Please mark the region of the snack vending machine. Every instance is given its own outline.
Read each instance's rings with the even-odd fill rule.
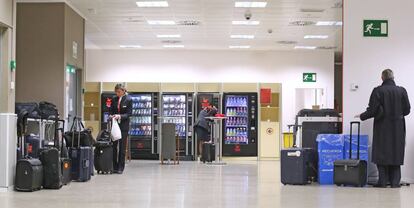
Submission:
[[[194,152],[193,121],[194,121],[193,114],[193,93],[166,93],[162,95],[162,123],[172,123],[176,124],[176,135],[179,139],[179,154],[182,160],[194,160]]]
[[[257,156],[258,121],[258,112],[257,93],[224,93],[223,98],[223,108],[227,118],[223,124],[223,156]]]
[[[130,118],[130,127],[129,136],[131,156],[132,159],[158,159],[157,149],[158,141],[158,98],[158,93],[135,93],[133,92],[129,94],[133,102],[132,107],[132,114]]]

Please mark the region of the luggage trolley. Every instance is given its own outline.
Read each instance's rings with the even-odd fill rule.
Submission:
[[[213,142],[215,146],[215,160],[210,164],[215,165],[226,165],[226,163],[222,161],[222,138],[221,134],[222,130],[222,121],[228,118],[226,117],[207,117],[205,118],[209,120],[213,123],[210,125],[211,135],[211,142]]]

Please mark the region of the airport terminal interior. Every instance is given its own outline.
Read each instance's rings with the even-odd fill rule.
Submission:
[[[410,99],[414,97],[412,61],[414,44],[414,28],[410,27],[414,2],[402,0],[78,0],[0,0],[0,208],[89,207],[198,207],[259,207],[310,208],[355,207],[408,208],[414,206],[414,132],[410,127],[414,125],[414,118],[410,113]]]

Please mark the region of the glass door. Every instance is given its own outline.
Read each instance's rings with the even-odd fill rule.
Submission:
[[[132,109],[132,113],[130,121],[130,130],[129,134],[132,138],[136,137],[143,138],[152,138],[152,95],[150,94],[142,94],[136,95],[132,94],[131,96],[133,104]]]

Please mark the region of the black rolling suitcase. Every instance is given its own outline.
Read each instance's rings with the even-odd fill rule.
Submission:
[[[215,159],[215,145],[212,143],[203,143],[202,147],[203,149],[202,153],[201,160],[203,163],[210,162],[210,163],[214,161]]]
[[[294,135],[293,143],[293,147],[291,148],[281,150],[281,183],[285,185],[304,185],[309,184],[317,180],[317,150],[310,148],[301,148],[297,147],[296,142],[296,138]],[[288,125],[289,129],[293,126],[295,130],[302,127],[301,126],[293,125]]]
[[[62,184],[64,185],[68,185],[71,181],[71,159],[70,159],[68,154],[68,150],[64,141],[65,141],[63,137],[64,133],[65,125],[65,120],[59,120],[59,123],[61,124],[57,124],[57,138],[61,140],[59,143],[60,143],[60,158],[61,166],[62,180]]]
[[[17,162],[16,167],[15,184],[14,188],[18,191],[34,191],[42,189],[43,175],[43,167],[41,161],[38,159],[31,158],[27,158],[26,153],[26,149],[22,149],[25,143],[24,140],[24,136],[26,132],[26,124],[27,120],[28,112],[24,110],[21,111],[23,112],[19,112],[18,121],[18,129],[17,134],[18,132],[19,143],[18,141],[20,151],[18,151],[21,155],[19,160]]]
[[[102,130],[99,134],[97,140],[95,144],[94,157],[94,162],[95,168],[99,175],[100,174],[111,174],[113,171],[113,145],[111,140],[111,136],[108,127],[108,130]]]
[[[308,148],[291,148],[287,149],[281,150],[281,180],[282,184],[287,185],[287,184],[292,185],[304,185],[309,184],[316,180],[317,173],[317,169],[316,165],[317,161],[316,152],[314,149]]]
[[[75,129],[73,129],[71,139],[72,139],[71,143],[72,145],[70,149],[69,150],[69,155],[72,163],[71,172],[71,179],[75,181],[81,182],[85,182],[90,180],[91,178],[90,165],[90,155],[91,147],[89,146],[80,146],[80,142],[81,136],[80,131],[76,131],[79,132],[75,134]],[[74,141],[73,141],[76,137],[78,140],[78,145],[76,148],[74,145]],[[74,122],[81,122],[77,119],[74,119]]]
[[[338,186],[342,185],[349,186],[364,187],[367,183],[367,161],[359,159],[360,151],[360,122],[351,122],[350,127],[350,144],[349,159],[345,160],[338,160],[334,162],[334,184],[338,185]],[[352,130],[355,123],[358,127],[358,132],[357,139],[358,139],[357,146],[358,144],[357,153],[357,158],[352,160]]]
[[[43,188],[48,189],[60,189],[62,186],[62,174],[61,163],[60,154],[59,150],[53,147],[54,148],[49,148],[41,150],[40,159],[42,163],[44,171],[43,182]]]
[[[62,184],[64,185],[68,185],[71,181],[71,159],[69,158],[61,158],[61,162],[62,176]]]

